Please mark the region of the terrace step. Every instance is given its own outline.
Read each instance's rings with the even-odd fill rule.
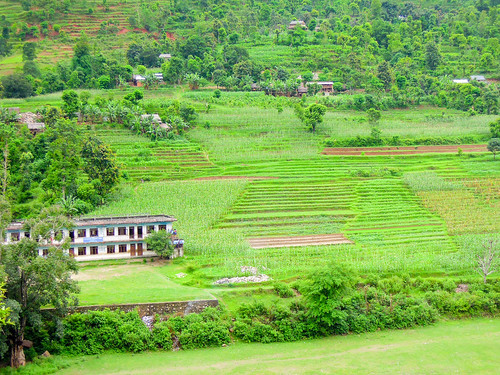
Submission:
[[[344,237],[340,232],[339,234],[301,236],[287,237],[278,237],[256,238],[252,238],[248,239],[251,247],[255,249],[288,247],[307,246],[325,245],[342,244],[353,244],[353,242]]]

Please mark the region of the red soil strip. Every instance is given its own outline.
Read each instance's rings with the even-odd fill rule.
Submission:
[[[345,238],[343,234],[336,234],[318,235],[300,236],[280,237],[252,238],[248,239],[250,245],[253,249],[272,248],[290,247],[311,246],[327,245],[346,244],[353,244],[353,242]]]
[[[203,181],[224,180],[237,180],[241,179],[254,180],[262,180],[273,179],[277,179],[277,177],[263,176],[256,177],[252,176],[211,176],[209,177],[201,177],[193,179],[194,180],[199,181]]]
[[[351,155],[355,156],[364,153],[364,155],[406,155],[432,153],[457,153],[459,148],[464,152],[487,152],[487,145],[441,145],[439,146],[412,146],[390,147],[367,147],[325,148],[321,153],[325,155]]]
[[[129,30],[125,28],[121,30],[116,34],[119,35],[123,35],[128,33],[129,31]]]

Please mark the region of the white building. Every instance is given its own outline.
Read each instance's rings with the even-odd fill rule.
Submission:
[[[176,218],[166,215],[142,215],[138,216],[110,217],[81,218],[74,220],[75,227],[69,230],[62,229],[62,239],[69,237],[71,242],[69,250],[69,254],[79,261],[85,261],[111,259],[118,259],[134,257],[149,257],[157,255],[152,251],[148,250],[145,239],[150,233],[161,230],[165,230],[171,234],[175,247],[173,257],[183,256],[183,240],[178,238],[172,226]],[[18,241],[23,237],[30,237],[30,233],[25,231],[23,222],[14,222],[6,228],[6,244]],[[49,244],[40,243],[39,254],[43,256],[48,252]],[[57,244],[58,240],[52,239],[52,244]]]
[[[471,78],[469,79],[474,80],[480,82],[486,82],[486,80],[484,76],[480,75],[473,75],[469,77]]]

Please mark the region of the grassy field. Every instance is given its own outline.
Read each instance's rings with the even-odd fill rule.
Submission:
[[[476,319],[474,320],[441,322],[436,325],[417,329],[398,331],[387,331],[290,343],[270,344],[250,344],[236,343],[224,348],[220,348],[174,352],[154,352],[138,354],[113,353],[75,359],[73,358],[55,357],[39,368],[41,373],[45,369],[66,367],[57,373],[71,375],[86,374],[163,374],[167,373],[184,374],[202,373],[209,374],[293,374],[316,374],[321,373],[354,374],[497,374],[500,363],[497,348],[500,343],[500,319]],[[25,371],[35,371],[34,366],[28,366]]]

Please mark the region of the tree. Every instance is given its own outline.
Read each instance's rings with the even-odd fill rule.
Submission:
[[[354,284],[355,276],[352,271],[335,264],[330,265],[316,270],[308,277],[308,284],[306,284],[302,292],[308,309],[308,315],[316,320],[328,330],[328,332],[334,331],[343,333],[347,331],[344,320],[347,312],[341,310],[342,298],[350,292]]]
[[[201,78],[197,73],[190,73],[185,75],[185,80],[188,84],[191,90],[194,90],[198,89],[200,84]]]
[[[323,122],[323,117],[326,112],[326,107],[323,105],[314,103],[310,105],[304,110],[303,121],[306,125],[310,131],[314,132],[316,130],[316,126]]]
[[[76,281],[72,280],[71,275],[77,272],[78,268],[75,260],[64,253],[69,246],[69,241],[62,241],[60,245],[53,245],[54,233],[58,233],[64,228],[70,228],[71,224],[66,217],[62,215],[55,209],[45,209],[38,218],[26,222],[26,230],[31,230],[31,238],[24,238],[18,242],[3,246],[0,253],[0,263],[4,268],[7,278],[5,286],[6,292],[6,304],[11,310],[10,320],[13,324],[6,327],[6,334],[3,338],[11,349],[11,366],[16,368],[25,365],[25,357],[23,347],[26,329],[30,327],[36,329],[41,326],[42,318],[41,308],[49,305],[55,308],[51,311],[44,311],[44,316],[51,315],[55,320],[59,320],[67,313],[70,306],[78,304],[75,295],[78,291]],[[39,256],[38,247],[42,244],[49,246],[46,257]],[[34,241],[36,237],[40,242]]]
[[[495,158],[496,153],[500,152],[500,138],[492,138],[489,142],[487,146],[488,151],[492,152],[494,156],[494,160]]]
[[[10,323],[8,317],[9,319],[10,313],[10,308],[6,308],[5,305],[4,301],[5,295],[4,296],[5,290],[3,287],[3,283],[1,284],[0,285],[0,332],[3,332],[3,327]]]
[[[174,246],[171,237],[170,233],[164,230],[159,230],[161,231],[154,232],[150,234],[146,237],[145,241],[149,249],[153,250],[160,258],[166,258],[171,257],[173,252]]]
[[[4,97],[9,98],[24,98],[29,97],[33,95],[33,88],[31,82],[22,75],[18,73],[3,77],[1,81],[3,88],[3,93]]]
[[[486,285],[487,281],[487,276],[497,271],[498,265],[498,241],[491,239],[482,244],[483,252],[477,256],[477,260],[476,271],[483,277],[483,281]]]
[[[367,113],[369,123],[374,124],[376,123],[380,120],[381,116],[381,112],[373,108],[371,108],[366,111]]]
[[[30,75],[35,78],[40,78],[41,76],[41,72],[37,64],[33,61],[29,60],[24,63],[23,70],[24,75]]]
[[[182,58],[174,56],[167,62],[162,65],[162,72],[164,81],[170,83],[175,83],[179,84],[181,83],[184,71],[184,61]]]
[[[26,42],[28,43],[24,43],[23,48],[23,61],[33,61],[36,57],[36,43],[30,42]]]
[[[492,138],[500,138],[500,118],[497,119],[491,122],[490,123],[489,125]]]
[[[78,96],[78,95],[74,90],[70,90],[68,91],[64,91],[62,95],[63,105],[62,104],[62,109],[66,114],[69,118],[74,118],[80,107],[80,102]]]
[[[90,137],[84,142],[81,153],[84,161],[84,170],[88,175],[91,181],[97,179],[100,181],[99,188],[101,194],[106,194],[119,182],[120,174],[119,168],[116,159],[116,153],[107,145],[97,138],[93,137]]]
[[[430,70],[434,70],[438,67],[441,62],[442,58],[438,48],[435,43],[428,43],[426,46],[425,59],[426,65]]]
[[[79,174],[79,169],[81,162],[80,152],[81,148],[80,138],[78,129],[73,121],[67,120],[59,120],[46,134],[54,138],[50,145],[45,158],[49,163],[49,167],[45,178],[42,182],[42,186],[46,189],[60,194],[61,198],[76,191],[77,181]]]
[[[391,74],[389,65],[387,61],[383,61],[378,67],[377,72],[377,78],[383,83],[385,91],[386,90],[387,91],[391,88],[392,84],[392,74]]]

